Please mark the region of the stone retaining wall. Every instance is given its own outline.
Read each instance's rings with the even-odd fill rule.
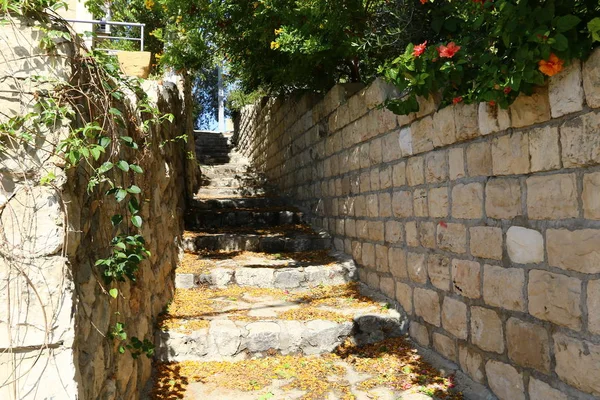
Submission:
[[[153,255],[141,265],[136,284],[119,284],[120,296],[113,300],[109,295],[94,260],[108,256],[111,238],[116,234],[111,222],[114,200],[100,194],[88,195],[87,186],[90,171],[84,167],[67,170],[63,159],[55,153],[56,144],[67,134],[67,125],[57,126],[55,130],[32,127],[35,139],[26,145],[1,132],[0,138],[0,207],[0,398],[9,400],[50,399],[137,399],[151,373],[150,359],[142,356],[134,360],[129,353],[119,355],[116,343],[106,337],[115,321],[125,322],[128,336],[153,339],[155,319],[173,296],[174,269],[178,261],[183,225],[182,216],[186,198],[196,180],[196,171],[187,154],[193,154],[193,138],[186,143],[175,138],[192,130],[191,120],[185,110],[190,108],[189,88],[179,81],[177,85],[170,83],[145,82],[144,89],[161,111],[175,114],[175,122],[151,129],[147,137],[150,144],[139,152],[137,163],[146,171],[134,180],[143,192],[142,214],[145,222],[141,230]],[[58,44],[58,55],[50,56],[39,48],[40,31],[32,21],[12,20],[0,27],[0,124],[15,115],[24,115],[34,109],[42,89],[52,90],[52,86],[40,85],[30,79],[36,75],[69,80],[72,74],[71,57],[75,50],[69,43]],[[133,123],[125,133],[142,144],[142,133]],[[113,178],[126,184],[134,176],[118,171]],[[51,172],[56,178],[43,184]],[[132,115],[125,114],[125,120],[129,122]]]
[[[594,399],[600,395],[600,49],[584,63],[575,62],[530,96],[521,96],[507,111],[486,104],[453,106],[438,110],[434,99],[420,99],[421,111],[407,116],[397,116],[377,106],[396,91],[379,79],[363,90],[355,85],[337,85],[321,99],[311,94],[289,99],[267,99],[243,110],[237,122],[237,146],[276,187],[307,212],[313,225],[327,229],[335,237],[335,247],[351,254],[358,263],[360,280],[398,301],[411,320],[410,335],[420,344],[431,348],[458,365],[477,382],[486,383],[501,400]]]

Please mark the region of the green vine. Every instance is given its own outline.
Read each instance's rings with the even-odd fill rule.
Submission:
[[[77,46],[73,65],[77,66],[74,83],[38,76],[29,79],[38,84],[51,84],[53,90],[40,90],[32,93],[37,101],[36,109],[25,115],[13,116],[0,125],[0,151],[7,151],[2,142],[32,144],[40,137],[44,139],[42,132],[62,126],[69,126],[69,134],[56,145],[55,154],[63,159],[66,169],[79,169],[86,173],[88,196],[95,194],[113,199],[117,206],[117,211],[110,219],[116,235],[107,244],[107,255],[96,260],[94,264],[106,287],[101,287],[108,297],[119,301],[119,284],[128,281],[135,283],[138,271],[151,254],[140,231],[144,222],[141,212],[142,189],[136,184],[136,177],[145,173],[134,157],[149,146],[148,133],[152,127],[173,122],[173,114],[164,114],[151,104],[140,86],[140,80],[122,76],[115,60],[105,54],[78,48],[78,37],[54,11],[66,6],[63,2],[54,0],[0,0],[0,20],[6,22],[12,17],[25,17],[35,20],[42,35],[38,46],[50,55],[57,55],[61,43],[67,41]],[[115,313],[117,320],[106,336],[117,343],[118,352],[122,354],[127,349],[135,359],[144,354],[151,358],[155,352],[151,340],[128,336],[123,322],[118,321],[119,311]],[[127,94],[136,93],[136,109],[125,114]],[[124,134],[130,122],[138,130],[141,142]],[[57,176],[51,172],[39,180],[42,185],[52,185]]]

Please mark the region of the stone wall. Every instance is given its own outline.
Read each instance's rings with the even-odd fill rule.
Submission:
[[[421,99],[419,113],[399,117],[377,106],[396,92],[379,79],[363,90],[354,85],[336,86],[322,98],[309,95],[288,99],[269,99],[243,110],[237,123],[236,139],[240,150],[286,195],[307,212],[313,224],[328,229],[335,238],[335,246],[353,256],[360,266],[360,279],[398,302],[411,319],[410,334],[419,344],[431,348],[456,363],[476,381],[486,384],[501,400],[593,399],[600,394],[600,53],[597,49],[586,63],[575,62],[530,96],[521,96],[507,111],[485,104],[452,106],[438,110],[434,99]]]
[[[129,124],[124,133],[142,144],[144,135],[148,145],[134,155],[145,173],[136,176],[135,182],[143,192],[142,213],[144,223],[141,231],[153,256],[141,264],[136,283],[119,284],[120,296],[116,299],[111,299],[94,261],[108,255],[111,238],[117,233],[109,220],[115,210],[113,199],[100,194],[87,194],[87,186],[90,170],[84,167],[66,169],[64,160],[56,152],[56,145],[68,132],[67,122],[52,129],[27,126],[35,139],[25,144],[0,131],[0,353],[0,398],[9,400],[40,399],[137,399],[151,373],[150,359],[143,356],[135,359],[128,353],[119,355],[116,343],[106,336],[115,321],[124,322],[128,336],[152,339],[156,318],[172,297],[175,267],[179,256],[179,245],[183,228],[182,211],[197,176],[193,161],[193,138],[186,143],[175,138],[192,130],[191,120],[185,111],[190,105],[189,88],[180,79],[177,83],[144,82],[144,90],[161,111],[174,113],[174,124],[166,123],[143,135],[135,124]],[[0,28],[0,123],[33,110],[41,90],[52,90],[52,86],[36,83],[31,78],[37,75],[68,81],[72,76],[71,56],[76,50],[68,43],[60,43],[58,55],[50,56],[39,48],[40,30],[30,21],[12,20]],[[134,176],[117,170],[112,178],[118,182],[129,183]],[[57,178],[42,184],[52,174]],[[125,115],[127,122],[133,117],[132,113]]]

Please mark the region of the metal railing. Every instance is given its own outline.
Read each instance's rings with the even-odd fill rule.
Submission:
[[[91,20],[65,19],[65,21],[72,23],[85,24],[89,24],[92,28],[91,32],[95,35],[93,39],[112,40],[124,40],[140,42],[140,51],[144,51],[144,35],[145,23],[116,22],[114,21]],[[94,26],[116,26],[139,27],[142,29],[139,37],[111,36],[110,37],[110,31],[106,29],[97,31]],[[113,51],[109,49],[98,49],[96,50]],[[97,33],[103,33],[100,35]],[[109,35],[106,35],[107,32]]]

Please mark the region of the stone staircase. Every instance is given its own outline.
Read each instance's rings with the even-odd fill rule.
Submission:
[[[247,169],[248,163],[231,149],[222,136],[203,133],[197,140],[198,159],[204,164],[205,182],[186,215],[185,254],[176,272],[176,293],[171,305],[160,321],[160,331],[157,337],[156,357],[159,361],[153,398],[222,399],[417,399],[408,370],[422,367],[422,360],[414,357],[405,341],[406,319],[394,306],[394,302],[375,293],[356,281],[356,266],[350,257],[330,249],[332,240],[327,233],[314,231],[305,223],[303,213],[287,205],[283,199],[270,196],[261,177]],[[380,361],[382,348],[402,361],[404,372],[398,370],[394,383],[384,384],[374,366],[364,371],[347,360],[350,355],[368,351],[377,353],[372,362]],[[244,375],[265,366],[265,362],[281,365],[284,371],[263,382],[264,373],[255,379]],[[450,386],[448,379],[436,377],[438,387]],[[245,182],[253,182],[256,186],[244,187]]]

